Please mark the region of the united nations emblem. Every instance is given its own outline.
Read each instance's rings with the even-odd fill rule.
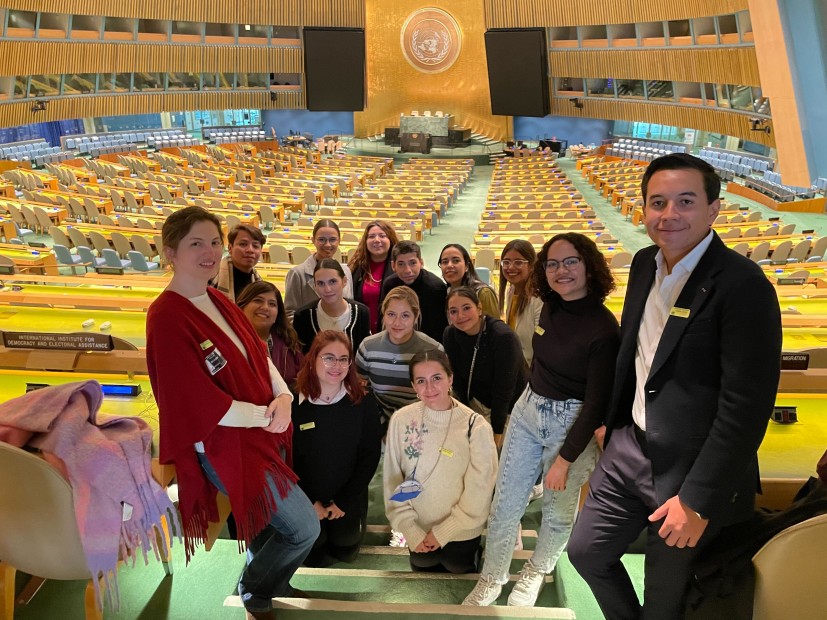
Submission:
[[[406,19],[401,32],[401,47],[406,60],[417,70],[427,73],[436,73],[444,71],[451,67],[459,56],[461,45],[461,32],[459,26],[452,16],[442,10],[435,8],[424,8],[414,12]]]

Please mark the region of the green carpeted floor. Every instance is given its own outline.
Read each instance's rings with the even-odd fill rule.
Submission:
[[[237,579],[243,567],[243,560],[234,541],[220,539],[209,553],[200,548],[189,565],[184,566],[182,546],[173,547],[173,575],[165,577],[161,564],[154,561],[145,567],[140,559],[133,568],[129,563],[122,566],[119,572],[121,606],[117,614],[107,608],[104,618],[128,620],[206,620],[244,617],[243,609],[225,605],[225,599],[235,593]],[[305,591],[314,599],[328,600],[334,608],[336,601],[388,603],[459,604],[475,584],[474,576],[452,576],[411,573],[405,551],[387,547],[388,536],[381,498],[381,466],[371,485],[371,505],[368,521],[372,526],[366,537],[363,552],[353,564],[337,564],[327,569],[300,569],[291,584]],[[19,620],[82,620],[85,583],[76,581],[68,582],[48,581],[27,606],[18,608],[14,615]],[[547,584],[538,601],[537,608],[565,607],[573,611],[578,619],[599,620],[602,616],[588,588],[563,554],[551,583]],[[512,576],[517,574],[534,545],[534,530],[539,527],[541,501],[536,500],[529,505],[523,519],[525,552],[516,552],[511,569]],[[367,619],[369,613],[348,609],[337,613],[296,610],[280,610],[279,617],[303,619],[332,617],[343,620]],[[633,553],[624,560],[638,589],[642,587],[642,556]],[[497,604],[504,606],[514,581],[506,585]],[[399,617],[388,608],[380,617]],[[507,609],[499,609],[497,618],[508,618]]]

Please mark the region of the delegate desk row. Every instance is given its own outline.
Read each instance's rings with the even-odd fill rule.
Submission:
[[[104,333],[122,338],[138,346],[144,346],[145,332],[145,311],[168,282],[168,277],[131,274],[119,277],[88,274],[84,276],[39,277],[19,275],[5,277],[0,294],[0,329],[8,331],[52,331],[66,333],[85,331],[99,332],[105,324],[108,328]],[[819,297],[819,293],[827,293],[827,287],[803,286],[777,286],[784,328],[784,350],[798,351],[827,347],[827,295]],[[292,265],[260,263],[257,268],[261,276],[283,290],[285,277]],[[607,306],[619,317],[622,310],[625,276],[623,270],[616,270],[620,287],[607,301]]]

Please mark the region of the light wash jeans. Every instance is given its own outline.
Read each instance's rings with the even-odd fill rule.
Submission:
[[[577,400],[557,401],[537,395],[527,386],[512,411],[500,459],[496,489],[489,520],[484,563],[481,575],[491,575],[498,584],[506,584],[517,534],[518,523],[524,513],[532,488],[542,470],[544,477],[563,444],[582,407],[582,402]],[[570,467],[565,491],[553,491],[544,488],[541,525],[535,550],[531,558],[532,566],[545,573],[552,571],[569,538],[576,514],[580,489],[588,479],[596,464],[598,453],[596,441],[593,437],[586,448]]]
[[[246,566],[239,580],[239,593],[246,610],[254,612],[265,612],[272,609],[272,597],[292,596],[293,590],[289,581],[310,552],[320,532],[319,520],[311,503],[301,488],[293,484],[285,497],[281,497],[271,477],[267,474],[266,479],[270,492],[276,500],[277,510],[271,514],[271,522],[251,542],[247,548]],[[205,454],[198,454],[199,461],[208,479],[222,492],[226,492],[224,486]]]

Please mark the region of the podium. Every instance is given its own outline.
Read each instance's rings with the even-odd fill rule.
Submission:
[[[431,135],[426,133],[403,133],[401,136],[401,152],[412,152],[426,154],[430,153],[431,145]]]

